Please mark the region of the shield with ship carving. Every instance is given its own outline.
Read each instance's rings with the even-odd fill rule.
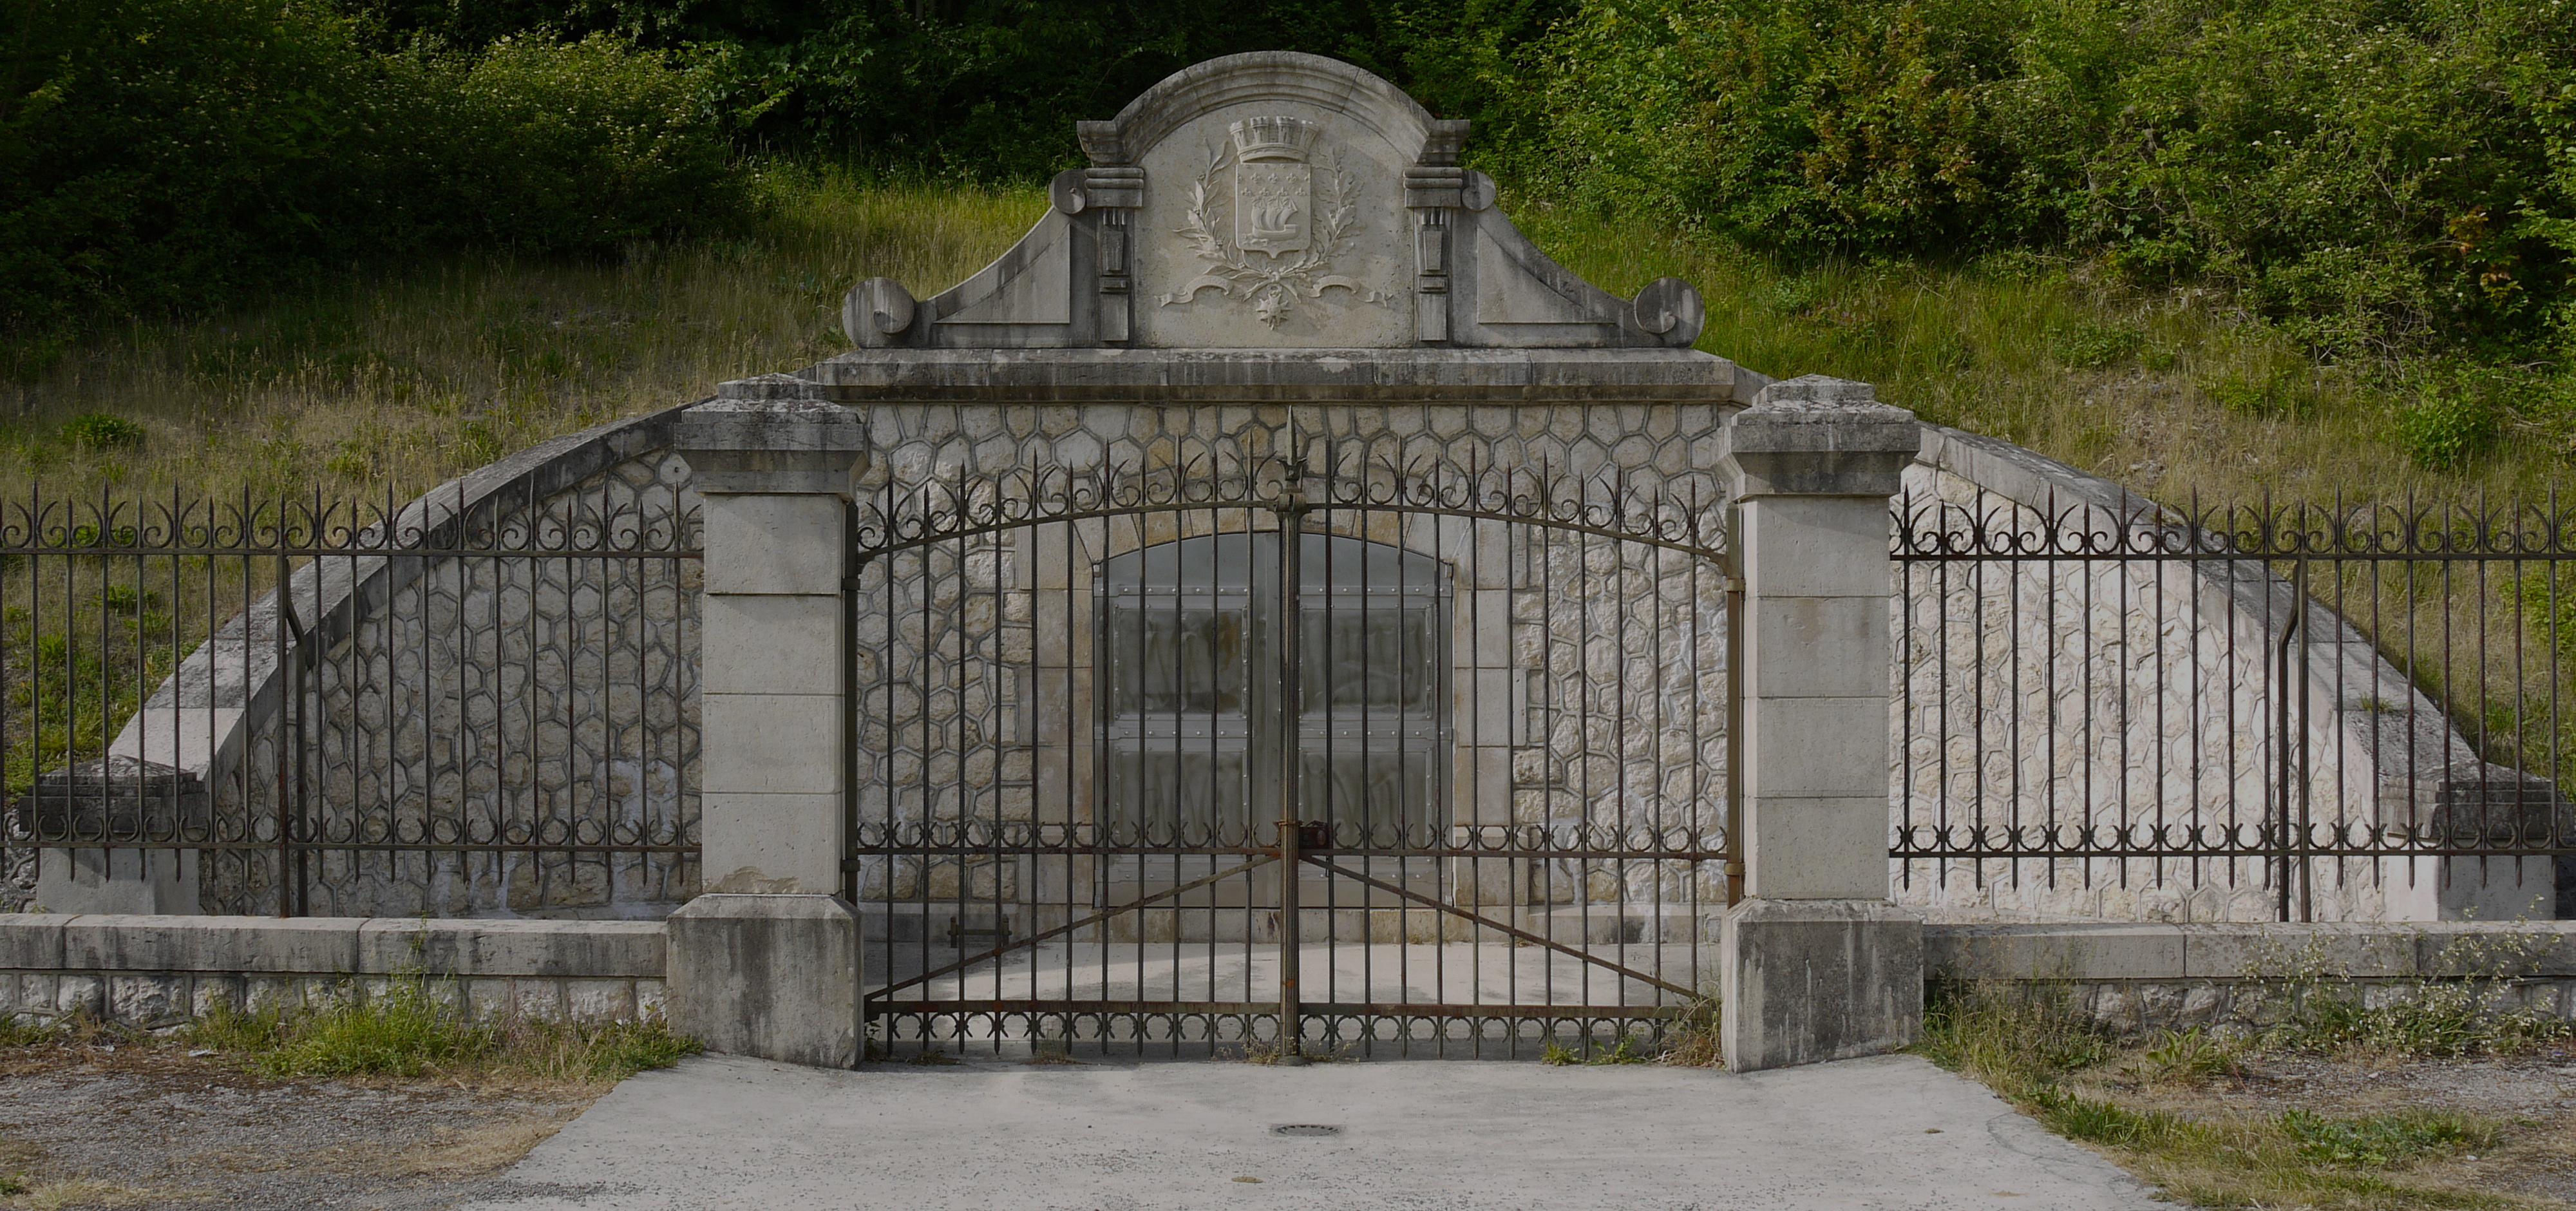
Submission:
[[[1211,146],[1205,165],[1189,189],[1184,222],[1178,232],[1208,268],[1158,300],[1163,307],[1189,303],[1202,289],[1218,289],[1230,297],[1252,300],[1255,317],[1274,328],[1287,321],[1299,296],[1318,300],[1335,287],[1366,303],[1384,302],[1387,294],[1329,269],[1356,226],[1357,181],[1341,167],[1330,148],[1318,146],[1319,124],[1291,116],[1251,117],[1228,125],[1233,147]],[[1225,216],[1225,177],[1231,175],[1232,218]]]
[[[1311,244],[1312,170],[1306,162],[1240,162],[1234,174],[1236,246],[1246,251],[1280,255],[1305,251]]]

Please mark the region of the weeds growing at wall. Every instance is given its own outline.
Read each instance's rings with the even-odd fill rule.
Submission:
[[[184,1031],[186,1043],[234,1058],[270,1077],[372,1076],[410,1078],[434,1075],[549,1084],[609,1085],[643,1070],[666,1067],[701,1050],[697,1042],[672,1031],[660,1017],[608,1023],[564,1023],[518,1019],[483,1023],[468,1019],[436,982],[418,975],[399,978],[369,995],[348,995],[318,1007],[248,1012],[223,1004]]]
[[[38,1046],[55,1040],[59,1035],[59,1030],[53,1023],[19,1018],[14,1016],[0,1017],[0,1049]]]
[[[2061,985],[1954,983],[1932,988],[1919,1053],[1947,1068],[1975,1077],[2060,1135],[2096,1146],[2180,1203],[2220,1207],[2317,1206],[2395,1211],[2431,1207],[2518,1207],[2525,1203],[2462,1185],[2440,1165],[2499,1145],[2515,1126],[2473,1115],[2431,1110],[2337,1114],[2302,1108],[2267,1114],[2213,1107],[2186,1113],[2156,1091],[2197,1087],[2233,1074],[2253,1050],[2287,1041],[2222,1036],[2199,1030],[2159,1032],[2142,1046],[2126,1044],[2078,1008]]]
[[[2461,936],[2447,943],[2437,961],[2440,969],[2458,973],[2455,978],[2370,987],[2340,972],[2316,942],[2295,951],[2274,946],[2250,962],[2247,976],[2280,1019],[2259,1036],[2260,1045],[2275,1049],[2370,1057],[2449,1057],[2520,1054],[2576,1036],[2576,1026],[2547,1009],[2517,1003],[2518,981],[2532,974],[2555,938],[2538,932],[2502,931]]]

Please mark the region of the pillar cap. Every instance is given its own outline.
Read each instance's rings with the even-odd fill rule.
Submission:
[[[1915,459],[1923,441],[1922,427],[1911,411],[1878,402],[1871,384],[1811,375],[1770,384],[1757,394],[1751,407],[1728,418],[1726,460],[1734,476],[1736,498],[1789,495],[1888,497],[1900,491],[1902,470]]]
[[[868,439],[864,416],[846,406],[809,400],[776,399],[716,399],[690,407],[679,419],[673,449],[691,466],[697,491],[710,494],[822,494],[850,496],[855,478],[865,466]]]

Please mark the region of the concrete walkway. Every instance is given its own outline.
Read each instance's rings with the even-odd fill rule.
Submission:
[[[826,1208],[977,1209],[1490,1208],[1599,1209],[2016,1208],[2028,1211],[2126,1211],[2164,1206],[2110,1164],[2019,1116],[1981,1087],[1908,1056],[1747,1075],[1656,1067],[1550,1067],[1531,1062],[1415,1061],[1322,1064],[1293,1069],[1215,1062],[1035,1066],[997,1063],[830,1072],[729,1058],[701,1059],[625,1082],[507,1174],[512,1196],[471,1208]],[[1295,1123],[1339,1128],[1338,1135],[1280,1135],[1272,1128]]]

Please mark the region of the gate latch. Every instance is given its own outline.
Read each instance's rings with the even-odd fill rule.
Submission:
[[[1320,852],[1332,849],[1332,830],[1329,822],[1300,822],[1299,829],[1299,847],[1302,852]]]

